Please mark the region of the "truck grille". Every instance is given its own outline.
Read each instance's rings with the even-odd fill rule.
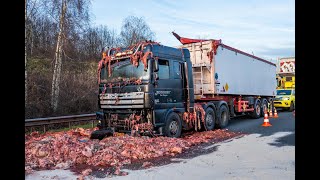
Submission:
[[[110,93],[104,94],[100,94],[100,102],[101,108],[106,109],[119,109],[138,108],[143,108],[144,106],[144,92],[133,92],[129,93],[123,93],[115,94],[117,93],[112,94]]]

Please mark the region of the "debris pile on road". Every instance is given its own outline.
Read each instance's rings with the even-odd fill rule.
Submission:
[[[100,141],[96,139],[89,139],[89,135],[95,129],[87,129],[77,128],[79,129],[60,132],[49,132],[42,134],[35,132],[25,136],[25,171],[27,175],[35,170],[48,169],[65,169],[79,165],[99,166],[110,167],[115,167],[116,169],[114,173],[116,175],[127,175],[128,173],[119,170],[124,164],[130,164],[136,160],[146,160],[163,156],[174,156],[181,153],[192,146],[205,142],[209,142],[210,139],[225,137],[231,138],[236,136],[238,133],[225,130],[218,130],[193,133],[182,138],[157,137],[153,138],[144,136],[140,137],[135,137],[127,135],[119,136],[107,137]],[[89,169],[82,173],[83,176],[89,175],[92,171]],[[143,164],[146,167],[153,165],[147,162]]]

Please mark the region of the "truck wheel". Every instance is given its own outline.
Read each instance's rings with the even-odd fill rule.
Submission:
[[[168,116],[166,121],[166,125],[164,131],[164,135],[168,137],[173,137],[177,138],[180,137],[182,129],[182,123],[180,118],[178,114],[174,112],[171,112]]]
[[[228,124],[229,118],[229,113],[228,109],[225,105],[221,105],[219,111],[218,116],[218,120],[217,127],[223,129],[221,128],[225,128]]]
[[[261,103],[259,99],[256,99],[254,105],[254,111],[250,113],[251,117],[255,119],[259,118],[261,114]]]
[[[206,110],[205,114],[205,118],[204,122],[205,130],[209,131],[214,129],[216,121],[215,123],[215,112],[212,108],[208,107]]]
[[[264,111],[267,110],[268,106],[268,102],[267,99],[263,98],[261,102],[262,102],[261,105],[261,113],[260,117],[264,117]]]
[[[291,100],[291,102],[289,110],[291,113],[294,109],[294,104]]]

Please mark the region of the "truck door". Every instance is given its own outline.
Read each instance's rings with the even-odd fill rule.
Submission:
[[[158,59],[159,67],[159,73],[158,71],[159,80],[157,81],[157,85],[155,88],[155,101],[158,108],[171,108],[175,107],[176,108],[183,107],[183,86],[181,69],[181,65],[178,61]]]
[[[181,68],[182,65],[177,61],[172,60],[158,59],[159,68],[158,75],[159,79],[157,81],[157,86],[155,86],[154,91],[155,105],[155,109],[156,123],[160,123],[164,122],[166,113],[169,109],[174,108],[184,108],[183,97],[184,95],[183,90],[183,86]]]
[[[173,100],[175,104],[176,108],[185,108],[184,105],[184,94],[185,96],[184,89],[183,73],[182,70],[183,65],[182,62],[174,61],[173,62],[173,77],[174,87],[173,85],[174,92],[174,96]]]

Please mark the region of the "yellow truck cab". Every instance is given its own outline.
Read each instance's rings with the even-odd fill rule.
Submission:
[[[282,108],[286,110],[293,111],[295,107],[295,89],[277,89],[277,93],[275,98],[274,101],[274,107],[278,108]]]
[[[276,92],[277,90],[276,96],[274,99],[274,107],[279,108],[281,108],[285,110],[293,111],[295,108],[295,57],[285,57],[283,58],[279,58],[277,66],[277,72],[276,77],[277,81],[277,85]]]

